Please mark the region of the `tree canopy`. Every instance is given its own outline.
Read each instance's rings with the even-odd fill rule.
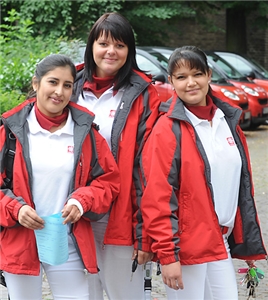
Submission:
[[[29,19],[34,21],[33,30],[33,36],[45,35],[57,38],[61,36],[67,37],[70,39],[80,39],[85,41],[89,31],[94,22],[105,12],[116,11],[122,13],[131,23],[136,35],[138,45],[153,44],[164,45],[167,37],[166,31],[175,31],[174,22],[177,18],[193,18],[202,26],[206,26],[211,30],[217,30],[217,27],[209,20],[208,15],[212,15],[220,9],[251,11],[256,11],[259,16],[257,20],[259,26],[267,27],[268,2],[262,1],[159,1],[135,1],[113,0],[78,0],[74,1],[70,0],[53,0],[49,1],[43,0],[1,0],[1,23],[3,23],[5,18],[10,10],[14,9],[19,12],[22,19]],[[159,22],[165,20],[166,22]]]

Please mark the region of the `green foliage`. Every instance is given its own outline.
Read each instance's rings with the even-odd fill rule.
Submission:
[[[103,0],[99,1],[93,0],[78,0],[74,1],[70,0],[64,0],[60,1],[56,0],[52,0],[48,1],[44,0],[26,0],[22,1],[12,0],[2,0],[2,5],[5,14],[5,8],[13,8],[20,13],[21,19],[29,19],[35,22],[32,27],[33,31],[33,36],[43,35],[44,36],[50,36],[56,38],[56,39],[62,36],[68,37],[70,39],[82,39],[85,41],[89,31],[93,24],[104,12],[111,11],[119,11],[122,7],[123,0]]]
[[[1,55],[0,60],[1,91],[20,90],[25,93],[27,92],[37,63],[41,59],[50,53],[58,51],[58,45],[55,45],[55,41],[44,38],[40,36],[35,38],[32,37],[32,24],[34,23],[29,20],[21,20],[19,15],[15,10],[11,10],[8,17],[5,18],[6,24],[0,25],[1,30],[0,41],[1,50],[0,51]]]
[[[1,93],[0,102],[0,115],[21,103],[25,100],[25,95],[23,94],[18,90],[13,90],[15,91],[5,92]]]
[[[67,41],[67,39],[61,38],[57,40],[53,38],[40,36],[35,37],[31,36],[33,31],[32,27],[34,23],[27,19],[21,19],[19,14],[15,10],[11,10],[8,17],[5,18],[5,24],[0,25],[1,30],[0,37],[0,81],[1,79],[0,93],[1,101],[0,114],[22,101],[26,96],[30,88],[32,76],[33,77],[36,65],[42,58],[52,53],[60,53],[65,54],[74,59],[78,57],[79,45],[80,41]]]
[[[257,16],[256,23],[260,27],[267,28],[268,1],[251,1],[151,1],[106,0],[64,0],[60,1],[56,0],[1,0],[1,24],[5,23],[4,18],[12,8],[19,12],[22,20],[29,19],[34,21],[32,27],[34,37],[43,36],[51,36],[57,39],[63,36],[69,39],[79,39],[85,42],[90,29],[96,20],[105,12],[117,11],[123,14],[131,23],[136,34],[139,45],[167,44],[167,31],[179,32],[180,28],[175,28],[173,21],[179,18],[192,18],[199,25],[214,31],[219,30],[208,17],[223,9],[234,9],[245,10],[248,12],[256,11]]]

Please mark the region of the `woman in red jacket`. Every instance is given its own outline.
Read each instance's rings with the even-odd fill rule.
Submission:
[[[98,270],[91,221],[99,220],[109,209],[111,204],[118,195],[120,184],[119,172],[105,139],[98,133],[93,123],[94,115],[84,108],[70,101],[76,74],[76,70],[71,60],[66,56],[55,54],[45,58],[37,65],[33,80],[34,97],[2,115],[3,124],[0,128],[1,141],[0,150],[1,165],[0,216],[1,231],[0,236],[0,268],[4,273],[10,299],[42,299],[42,272],[45,271],[54,299],[89,299],[87,273],[97,273]],[[55,223],[57,214],[61,224],[57,225],[54,233],[60,232],[50,244],[41,245],[35,237],[35,232],[42,234],[42,229],[47,229],[51,222],[49,216]],[[12,185],[6,179],[8,158],[5,154],[8,144],[10,135],[16,138]],[[58,252],[49,250],[64,234],[66,238],[60,246],[66,245],[65,259],[58,257]],[[62,232],[59,229],[62,224],[66,224]],[[6,130],[10,132],[7,137]],[[53,234],[50,230],[49,236]]]
[[[254,201],[250,162],[245,136],[239,126],[240,110],[216,98],[212,93],[209,86],[211,71],[208,66],[206,56],[201,50],[193,46],[185,46],[175,50],[169,60],[169,79],[175,90],[169,109],[163,106],[163,114],[156,124],[144,147],[141,158],[141,169],[144,180],[144,192],[140,203],[141,223],[145,237],[149,235],[152,240],[152,249],[162,265],[162,277],[166,287],[168,299],[223,299],[238,299],[237,284],[231,257],[250,261],[265,258],[267,254],[263,242]],[[140,244],[147,250],[147,246]]]
[[[78,73],[78,79],[75,86],[76,94],[74,101],[94,112],[96,116],[96,122],[100,128],[100,132],[108,143],[119,168],[121,183],[120,194],[108,213],[99,221],[92,225],[97,246],[97,254],[100,271],[98,275],[89,275],[90,290],[94,290],[91,299],[103,300],[103,289],[111,300],[127,299],[131,300],[142,299],[144,295],[144,280],[143,267],[139,266],[131,280],[131,274],[132,258],[138,253],[134,246],[135,237],[139,235],[139,231],[134,231],[133,216],[137,209],[137,203],[140,198],[140,178],[138,172],[138,166],[141,150],[158,116],[159,98],[150,78],[137,67],[135,41],[132,28],[128,21],[121,15],[117,13],[105,13],[94,24],[89,34],[85,54],[85,62],[83,70]]]

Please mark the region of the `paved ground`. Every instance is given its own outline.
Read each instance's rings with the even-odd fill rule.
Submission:
[[[245,132],[246,135],[250,153],[255,187],[255,197],[265,244],[267,250],[268,248],[268,222],[267,218],[268,214],[268,126],[262,126],[256,131],[251,131]],[[268,300],[268,266],[266,261],[257,261],[257,266],[265,272],[265,278],[260,283],[256,290],[257,296],[257,300]],[[165,290],[160,276],[156,276],[156,271],[154,265],[153,274],[153,279],[152,283],[153,285],[151,297],[152,300],[166,300]],[[239,283],[241,276],[237,274],[237,280],[239,291],[239,300],[247,299],[247,290],[245,286],[241,286]],[[50,292],[49,287],[45,279],[44,278],[43,295],[43,299],[48,300],[53,299]],[[0,289],[0,300],[7,300],[7,296],[6,289],[1,286]],[[234,260],[234,265],[236,270],[241,267],[245,266],[244,261]],[[117,299],[120,300],[128,300],[126,299]],[[29,298],[24,300],[30,300]]]

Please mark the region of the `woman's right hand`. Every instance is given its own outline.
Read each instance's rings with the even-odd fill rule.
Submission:
[[[185,288],[184,287],[183,285],[182,276],[181,265],[179,261],[166,265],[162,265],[161,268],[161,270],[163,281],[167,286],[176,290]]]
[[[18,220],[21,225],[25,227],[33,230],[42,229],[44,228],[44,220],[38,216],[35,210],[28,205],[23,205],[20,209],[18,215]]]

